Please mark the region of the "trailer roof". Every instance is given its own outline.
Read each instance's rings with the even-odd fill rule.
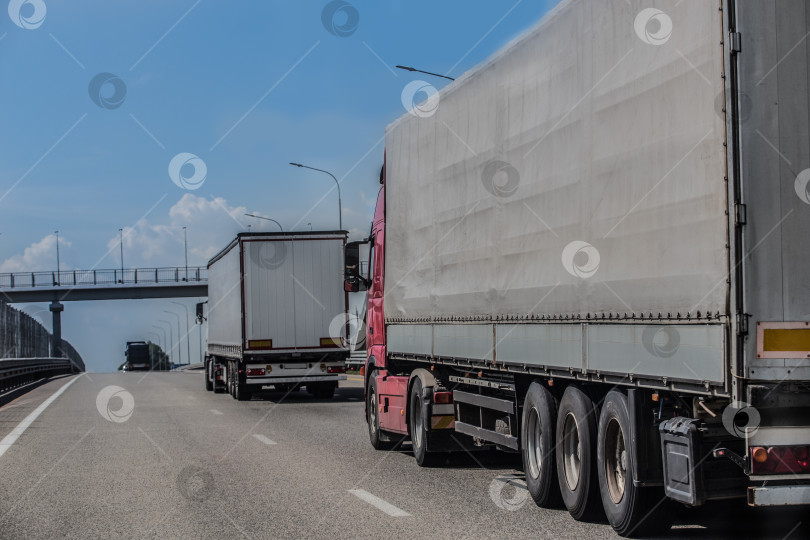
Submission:
[[[336,239],[348,239],[349,232],[345,230],[327,230],[323,231],[297,231],[255,232],[241,232],[232,240],[219,252],[208,261],[207,268],[226,254],[236,245],[240,239],[247,238],[254,238],[258,239],[265,238],[287,238],[291,240],[304,239],[311,237],[322,237],[327,236]]]

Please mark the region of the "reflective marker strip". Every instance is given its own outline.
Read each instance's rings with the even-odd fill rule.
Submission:
[[[431,416],[432,429],[436,430],[439,429],[446,429],[454,427],[454,416]]]
[[[392,517],[408,517],[410,514],[398,508],[368,492],[361,489],[352,489],[348,491],[362,500],[375,507]]]
[[[0,456],[2,456],[38,417],[44,410],[75,382],[82,376],[80,375],[64,385],[41,404],[12,430],[0,443]]]

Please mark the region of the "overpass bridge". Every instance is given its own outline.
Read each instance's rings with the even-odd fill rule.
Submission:
[[[166,298],[207,297],[207,267],[178,267],[119,269],[67,270],[56,271],[0,273],[0,298],[8,303],[23,303],[50,302],[50,310],[53,316],[52,334],[53,338],[53,350],[57,350],[61,343],[61,312],[65,310],[62,301],[87,301]]]

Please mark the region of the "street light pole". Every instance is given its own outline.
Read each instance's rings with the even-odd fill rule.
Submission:
[[[283,232],[283,228],[279,222],[274,219],[266,217],[256,215],[248,213],[243,214],[246,216],[264,220],[271,221],[276,224],[279,228],[281,232]]]
[[[171,301],[171,303],[178,305],[184,308],[186,312],[186,326],[187,332],[186,331],[187,352],[187,363],[190,364],[190,349],[189,338],[190,334],[189,323],[189,313],[188,308],[185,304],[175,301]]]
[[[56,239],[56,245],[57,267],[57,285],[61,285],[61,277],[60,264],[59,241],[59,231],[57,230],[55,231]]]
[[[180,316],[176,313],[168,310],[164,310],[165,313],[173,315],[177,318],[178,342],[177,341],[178,353],[178,359],[180,360],[179,364],[182,364],[182,355],[180,347],[181,347],[182,340],[180,326]]]
[[[333,178],[337,186],[338,191],[339,205],[339,226],[340,230],[343,230],[342,221],[342,204],[340,187],[340,183],[336,177],[331,173],[325,170],[312,167],[298,163],[291,162],[290,165],[295,166],[300,168],[304,168],[320,172],[327,174]]]
[[[119,227],[120,239],[120,247],[121,269],[122,272],[121,277],[121,282],[123,285],[124,281],[124,267],[123,244],[123,229]]]
[[[452,81],[456,80],[453,78],[448,76],[430,72],[421,70],[411,67],[407,66],[397,65],[396,68],[412,72],[416,72],[433,76],[447,79]]]
[[[170,342],[169,357],[171,362],[171,352],[174,348],[174,342],[171,322],[163,320],[159,320],[159,322],[164,323],[168,325]]]
[[[166,349],[166,344],[167,342],[165,328],[162,327],[157,325],[153,325],[153,327],[159,330],[161,330],[163,337],[163,343],[161,346],[161,350],[164,354],[165,353]]]
[[[187,282],[188,280],[188,261],[187,238],[187,228],[188,227],[184,226],[182,227],[184,234],[184,240],[185,262],[185,278]]]

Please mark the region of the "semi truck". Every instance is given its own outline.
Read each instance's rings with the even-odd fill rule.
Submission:
[[[810,8],[805,2],[749,0],[664,1],[644,0],[565,0],[522,37],[387,127],[385,158],[370,237],[346,245],[345,289],[367,292],[366,418],[371,445],[382,450],[409,438],[418,465],[430,465],[443,453],[472,448],[492,448],[522,453],[527,489],[540,508],[563,504],[576,520],[605,516],[619,535],[638,536],[670,528],[676,505],[698,506],[715,499],[746,498],[750,506],[810,504],[810,241],[810,99],[808,95]],[[361,247],[370,250],[368,272],[359,272]]]
[[[152,370],[152,363],[150,354],[149,345],[143,341],[138,341],[134,342],[127,342],[125,352],[126,361],[124,365],[125,371],[148,370]]]
[[[349,354],[347,305],[348,297],[343,284],[343,256],[348,233],[344,231],[313,232],[241,233],[208,263],[207,346],[204,364],[206,389],[219,392],[226,390],[237,400],[249,400],[255,392],[268,385],[287,392],[302,385],[317,398],[331,399],[340,380],[345,380],[345,362]]]

